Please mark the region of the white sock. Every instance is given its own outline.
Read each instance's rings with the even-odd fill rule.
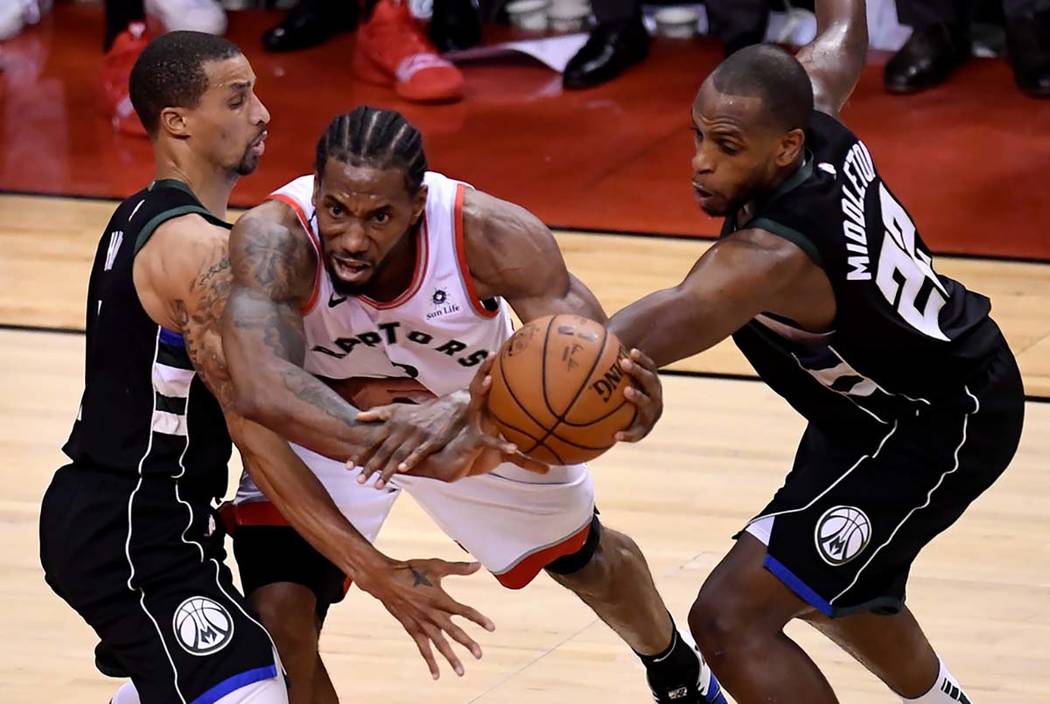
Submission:
[[[111,704],[141,704],[141,700],[133,684],[130,681],[123,684],[114,695],[111,700]]]
[[[935,684],[927,693],[916,699],[903,699],[903,703],[926,704],[971,704],[971,700],[963,691],[958,682],[948,670],[942,659],[938,658],[939,662],[939,673]]]

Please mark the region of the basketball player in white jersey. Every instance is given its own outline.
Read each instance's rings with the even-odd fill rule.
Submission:
[[[455,446],[468,398],[464,391],[511,332],[510,308],[524,321],[558,313],[573,313],[602,321],[606,316],[591,292],[568,273],[552,233],[529,212],[428,170],[420,133],[395,112],[362,107],[334,119],[318,143],[314,174],[294,180],[239,220],[230,239],[235,282],[224,320],[223,339],[241,409],[251,417],[305,448],[296,448],[358,531],[374,539],[398,494],[408,491],[447,535],[475,556],[506,588],[521,589],[542,570],[576,593],[640,655],[657,702],[725,701],[696,651],[682,640],[657,591],[642,554],[631,539],[598,523],[591,479],[585,466],[561,466],[537,474],[508,463],[476,476],[411,467],[418,458],[443,449],[416,436],[421,417],[447,423]],[[317,654],[317,640],[327,606],[343,597],[343,576],[298,539],[245,476],[237,499],[234,545],[246,592],[273,633],[290,674],[293,702],[338,701]],[[404,384],[387,379],[411,380],[437,398],[417,406],[393,405],[380,412],[390,435],[364,455],[344,446],[328,429],[357,423],[357,410],[312,375],[334,380],[371,377],[381,386]],[[636,355],[624,367],[640,385],[628,397],[639,408],[638,421],[617,439],[639,440],[657,420],[661,409],[659,380],[648,361]],[[433,639],[459,675],[463,666],[442,638]],[[382,484],[367,479],[373,472],[400,466],[401,471]],[[437,665],[428,645],[420,640],[420,650],[437,678]],[[349,454],[365,465],[348,471],[341,460]]]
[[[47,584],[99,634],[95,665],[106,675],[131,679],[113,697],[113,704],[166,703],[283,704],[289,701],[284,676],[269,636],[234,585],[211,503],[225,494],[232,439],[279,509],[333,562],[371,570],[358,581],[390,607],[425,625],[436,638],[453,612],[489,626],[486,618],[451,599],[433,577],[476,570],[476,566],[432,560],[404,563],[386,559],[353,529],[315,478],[278,435],[240,415],[235,409],[218,330],[231,280],[226,248],[230,225],[224,222],[229,195],[240,176],[252,173],[263,153],[269,114],[254,92],[255,74],[239,48],[224,39],[196,32],[170,32],[152,42],[138,59],[130,76],[130,99],[152,142],[157,179],[117,207],[99,243],[88,288],[85,389],[76,422],[64,450],[72,462],[56,472],[42,502],[40,521],[41,560]],[[369,427],[346,430],[347,442],[365,448],[375,442]],[[417,564],[428,572],[430,585],[420,589],[412,573]],[[444,458],[461,466],[468,456]]]

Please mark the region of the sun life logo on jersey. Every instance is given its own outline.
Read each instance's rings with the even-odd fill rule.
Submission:
[[[865,513],[858,508],[847,506],[837,506],[826,511],[816,524],[815,541],[818,552],[824,561],[833,566],[846,564],[862,552],[869,543],[871,535],[871,522]]]
[[[180,645],[191,655],[204,656],[218,652],[227,646],[233,637],[234,623],[229,613],[222,605],[211,599],[203,596],[196,596],[184,600],[175,611],[173,619],[173,630]]]
[[[458,312],[461,309],[458,305],[450,301],[447,292],[442,289],[436,289],[432,295],[432,303],[439,308],[426,314],[426,320],[432,320],[450,313]]]

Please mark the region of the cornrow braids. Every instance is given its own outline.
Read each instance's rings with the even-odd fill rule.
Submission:
[[[351,112],[341,114],[333,119],[317,144],[316,151],[315,170],[320,178],[329,157],[354,166],[366,166],[379,169],[395,167],[403,171],[407,189],[412,193],[417,192],[422,185],[428,167],[420,132],[398,112],[363,106],[359,106]]]

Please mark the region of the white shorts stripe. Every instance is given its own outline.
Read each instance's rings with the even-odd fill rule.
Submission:
[[[189,390],[195,371],[173,367],[155,362],[153,366],[152,377],[153,389],[162,395],[171,398],[186,398],[189,394]]]
[[[163,411],[153,410],[151,427],[154,432],[171,435],[187,437],[188,433],[186,425],[186,416]]]
[[[837,479],[824,490],[804,506],[797,508],[784,510],[763,515],[756,517],[749,522],[749,525],[763,519],[807,510],[845,479],[866,459],[873,459],[877,457],[886,443],[896,431],[898,426],[896,420],[889,432],[880,442],[875,452],[870,455],[866,454],[862,456]]]
[[[139,463],[138,468],[139,477],[135,488],[130,494],[128,504],[128,532],[125,546],[126,556],[130,571],[127,586],[130,591],[138,591],[140,595],[140,605],[143,611],[153,624],[171,667],[173,676],[173,685],[177,696],[182,704],[186,704],[186,700],[179,687],[178,680],[178,672],[158,623],[146,606],[144,591],[133,586],[135,571],[131,556],[131,545],[133,529],[133,505],[134,499],[142,484],[143,478],[143,466],[152,449],[153,433],[150,432],[146,450]],[[156,361],[158,352],[161,329],[158,325],[152,369],[156,369],[157,365]],[[153,404],[153,415],[156,416],[156,393],[154,393]],[[154,370],[151,374],[154,380],[157,378]]]
[[[942,473],[938,481],[929,491],[923,504],[910,510],[894,529],[886,540],[876,548],[865,563],[858,569],[852,582],[828,602],[832,604],[846,593],[856,584],[864,570],[868,567],[882,549],[890,543],[908,519],[917,511],[929,506],[935,491],[942,486],[946,477],[959,469],[959,453],[966,442],[969,417],[976,414],[980,408],[979,400],[970,391],[967,386],[963,388],[974,402],[976,408],[963,416],[961,439],[954,453],[954,463],[952,468]]]

